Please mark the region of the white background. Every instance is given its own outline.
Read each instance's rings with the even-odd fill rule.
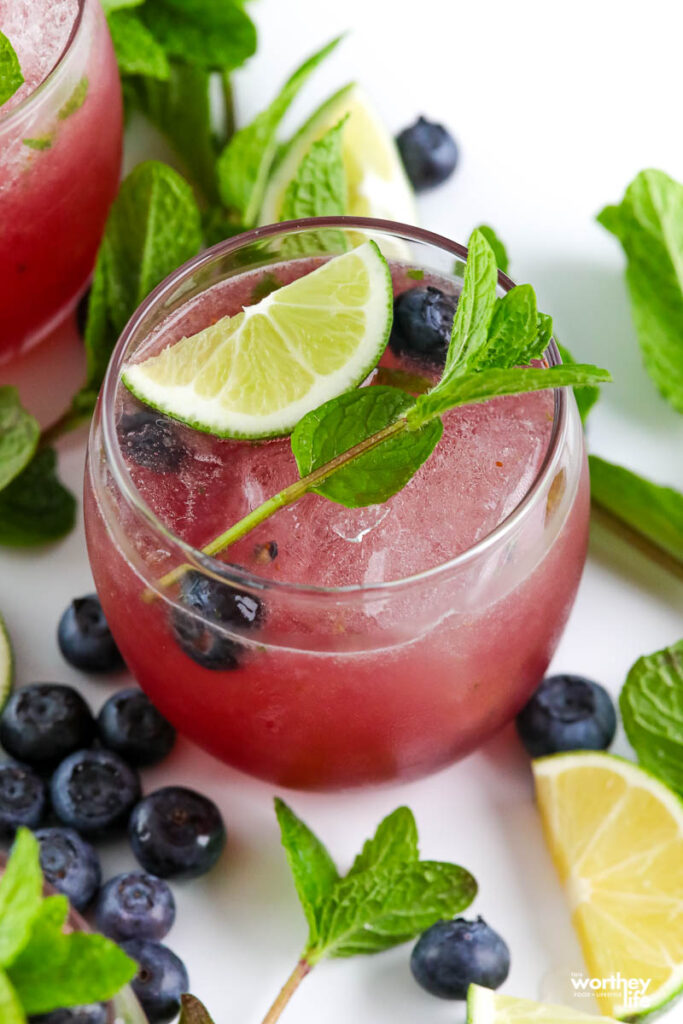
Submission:
[[[678,0],[651,0],[646,5],[601,0],[563,4],[526,0],[511,3],[426,0],[410,5],[387,0],[263,0],[250,6],[261,34],[258,56],[236,78],[239,123],[258,112],[299,59],[344,28],[353,32],[310,84],[294,110],[293,125],[336,88],[355,77],[369,90],[393,132],[423,113],[450,126],[463,153],[457,173],[447,185],[419,201],[422,224],[461,241],[482,220],[494,225],[509,248],[513,278],[535,284],[541,307],[554,315],[558,334],[578,357],[610,367],[616,380],[590,418],[590,449],[681,488],[683,421],[664,403],[642,369],[622,278],[623,260],[617,243],[593,221],[603,204],[618,201],[628,180],[642,167],[657,166],[683,179],[681,127],[681,11]],[[337,796],[287,794],[287,798],[322,836],[344,868],[383,814],[405,802],[417,813],[423,855],[462,862],[476,874],[481,890],[471,913],[480,913],[506,938],[513,954],[506,992],[533,998],[568,998],[569,972],[582,964],[561,891],[541,837],[527,761],[511,729],[476,755],[431,779],[399,788]],[[209,1006],[218,1024],[257,1024],[296,959],[304,940],[304,927],[280,848],[271,803],[274,789],[233,772],[182,741],[170,760],[144,778],[147,790],[170,781],[194,786],[216,798],[226,817],[230,839],[224,859],[208,878],[177,888],[178,920],[168,942],[188,963],[193,989]],[[632,660],[681,636],[682,583],[597,526],[581,591],[552,668],[584,673],[606,684],[616,696]],[[77,683],[98,707],[116,684],[89,683],[63,663],[57,651],[54,627],[69,598],[92,589],[81,527],[51,551],[0,554],[0,603],[15,641],[19,682],[54,680]],[[462,1006],[432,999],[413,984],[408,967],[409,946],[379,956],[322,965],[307,979],[284,1018],[291,1022],[426,1024],[462,1020]],[[79,348],[60,341],[0,373],[0,383],[19,382],[27,401],[46,418],[55,413],[81,369]],[[74,490],[81,486],[84,433],[62,442],[61,471]],[[108,874],[134,865],[123,843],[102,850]],[[667,1014],[667,1023],[683,1019],[680,1005]]]

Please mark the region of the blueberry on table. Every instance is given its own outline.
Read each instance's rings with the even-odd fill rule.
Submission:
[[[616,730],[617,717],[611,698],[602,686],[581,676],[563,674],[546,678],[517,716],[516,723],[519,737],[530,756],[537,757],[574,750],[603,750],[610,746]]]
[[[175,1018],[180,1009],[180,996],[189,990],[189,980],[187,971],[182,961],[167,946],[149,940],[133,939],[121,944],[127,954],[139,963],[139,972],[130,985],[151,1024],[165,1024]]]
[[[99,888],[101,880],[101,869],[98,855],[92,846],[71,828],[50,827],[38,830],[35,834],[40,848],[40,862],[44,877],[51,886],[66,896],[75,910],[82,911],[89,906]]]
[[[97,723],[100,738],[104,746],[122,756],[128,763],[140,766],[154,764],[166,757],[175,743],[176,733],[172,725],[166,720],[142,691],[135,687],[118,692],[106,701],[99,713]]]
[[[117,425],[119,444],[124,457],[142,467],[158,473],[176,472],[186,458],[187,451],[178,434],[178,429],[170,419],[157,412],[145,408],[137,411],[123,413]]]
[[[70,664],[79,669],[92,672],[104,672],[117,670],[125,665],[113,638],[102,609],[99,599],[96,594],[90,594],[73,600],[62,615],[58,627],[58,642],[62,655]]]
[[[411,955],[410,966],[415,980],[429,993],[445,999],[466,1000],[469,984],[476,984],[492,989],[498,988],[505,980],[509,972],[510,956],[507,943],[479,916],[474,922],[460,918],[450,921],[437,922],[419,937]]]
[[[35,829],[42,821],[46,806],[47,794],[45,782],[29,768],[18,764],[5,763],[0,765],[0,837],[11,837],[19,826]]]
[[[239,667],[243,645],[223,633],[220,627],[228,629],[249,630],[259,628],[264,618],[263,603],[256,597],[191,569],[182,577],[180,589],[180,600],[184,608],[175,608],[172,617],[172,625],[175,638],[182,650],[203,668],[214,670],[229,670]]]
[[[389,341],[390,348],[397,355],[404,355],[427,363],[438,368],[444,365],[449,344],[458,298],[432,286],[424,288],[411,288],[401,293],[394,301],[394,319]]]
[[[134,809],[129,822],[129,836],[133,852],[143,868],[154,875],[166,878],[193,878],[208,872],[216,862],[226,843],[226,829],[220,812],[213,801],[191,789],[175,786],[169,786],[153,792],[140,801]]]
[[[457,146],[450,132],[441,125],[430,121],[421,116],[414,124],[404,129],[397,137],[396,141],[407,175],[416,191],[423,191],[443,183],[453,172],[458,162],[459,154]]]
[[[60,764],[51,779],[51,796],[53,809],[60,822],[86,835],[101,835],[112,831],[126,822],[132,809],[140,796],[140,783],[137,773],[116,754],[106,750],[82,750],[71,755]]]
[[[46,1014],[29,1016],[29,1024],[108,1024],[109,1018],[107,1007],[104,1003],[97,1003],[78,1007],[56,1010]]]
[[[95,735],[95,722],[88,706],[79,693],[71,687],[52,683],[36,683],[18,690],[9,699],[0,717],[0,743],[8,754],[20,761],[41,769],[47,769],[58,763],[70,753],[89,744]]]
[[[119,942],[135,938],[157,940],[164,938],[171,928],[175,918],[175,903],[173,895],[167,883],[161,879],[143,872],[128,872],[114,877],[104,885],[99,894],[95,908],[95,919],[98,930],[114,940]]]

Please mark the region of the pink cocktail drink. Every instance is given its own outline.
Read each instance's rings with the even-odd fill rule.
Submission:
[[[0,0],[0,29],[9,38],[17,54],[26,83],[0,109],[0,361],[40,340],[72,310],[91,273],[109,207],[117,191],[120,170],[122,122],[121,92],[115,58],[102,8],[97,0]]]
[[[161,710],[193,739],[230,764],[283,785],[328,788],[418,776],[461,757],[493,733],[520,708],[543,675],[571,608],[585,558],[588,512],[587,478],[580,423],[572,395],[546,392],[501,399],[448,413],[442,442],[406,487],[383,505],[350,510],[312,494],[278,513],[229,549],[218,563],[196,552],[265,499],[297,478],[288,440],[253,443],[217,439],[150,413],[117,380],[122,360],[151,353],[254,301],[268,285],[285,283],[313,268],[311,260],[282,261],[277,232],[267,252],[261,243],[226,243],[224,255],[208,255],[161,290],[122,338],[94,425],[86,484],[86,521],[92,569],[108,620],[130,669]],[[444,240],[441,249],[416,234],[412,241],[425,276],[416,282],[413,263],[393,262],[394,291],[431,283],[457,293],[458,280],[443,273],[463,251]],[[162,587],[158,579],[182,562],[193,566],[178,586]],[[379,366],[416,373],[426,369],[387,352]],[[221,593],[242,603],[245,616],[226,615]]]

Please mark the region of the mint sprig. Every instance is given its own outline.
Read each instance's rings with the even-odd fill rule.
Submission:
[[[38,841],[27,829],[19,829],[6,869],[0,881],[0,1020],[5,1024],[26,1024],[29,1016],[78,1005],[109,1000],[136,974],[137,966],[117,945],[102,936],[75,932],[65,933],[63,929],[68,912],[68,902],[64,896],[42,897],[43,878],[40,866]]]
[[[8,37],[0,30],[0,107],[11,98],[24,82],[24,78],[17,55]]]

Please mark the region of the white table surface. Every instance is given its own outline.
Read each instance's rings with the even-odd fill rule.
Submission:
[[[425,0],[410,6],[384,0],[346,0],[342,5],[312,0],[261,0],[250,7],[262,35],[258,55],[235,79],[241,123],[269,100],[278,84],[299,58],[345,27],[354,31],[304,92],[292,123],[346,80],[359,79],[374,97],[390,128],[397,131],[420,113],[449,124],[460,144],[463,159],[449,184],[419,200],[423,225],[462,241],[481,220],[494,225],[508,246],[514,278],[535,284],[542,308],[554,314],[558,333],[578,357],[609,366],[616,379],[590,417],[590,449],[681,488],[683,421],[658,395],[641,366],[622,277],[623,260],[618,245],[592,219],[604,203],[618,201],[628,180],[642,167],[658,166],[683,179],[680,125],[680,10],[676,0],[651,0],[645,7],[601,0],[563,5],[534,0],[513,3]],[[424,856],[461,862],[476,874],[481,891],[470,913],[480,913],[507,939],[513,956],[506,992],[533,998],[568,998],[570,970],[581,970],[581,956],[534,810],[527,759],[510,729],[477,754],[429,779],[401,787],[332,796],[289,793],[285,796],[322,836],[344,868],[383,814],[405,802],[416,812]],[[237,774],[182,740],[169,761],[145,774],[145,789],[172,782],[192,785],[216,799],[226,818],[230,841],[221,863],[206,879],[175,887],[179,916],[168,941],[189,966],[193,990],[209,1005],[217,1024],[257,1024],[301,950],[306,932],[279,844],[272,807],[273,787]],[[680,638],[683,584],[624,543],[596,526],[580,594],[552,668],[589,674],[616,694],[633,659]],[[126,677],[91,683],[61,660],[54,637],[58,616],[71,598],[92,588],[81,523],[64,542],[44,551],[0,552],[0,603],[16,647],[19,683],[51,679],[76,684],[98,706]],[[462,1020],[462,1006],[433,999],[411,981],[408,946],[378,956],[323,964],[307,979],[283,1018],[291,1022],[433,1024]],[[73,340],[61,339],[0,372],[0,383],[19,383],[26,401],[46,420],[55,414],[81,373],[81,352]],[[60,443],[61,475],[76,490],[80,489],[86,433],[80,431]],[[124,842],[102,848],[105,871],[111,875],[135,864]],[[683,1020],[681,1005],[666,1014],[667,1023]],[[622,736],[614,749],[628,751]]]

